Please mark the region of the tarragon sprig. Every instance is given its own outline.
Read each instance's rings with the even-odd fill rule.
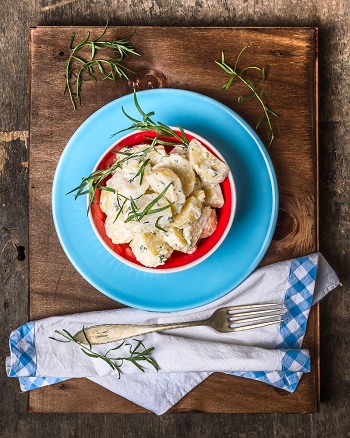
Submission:
[[[229,66],[225,61],[224,51],[222,52],[221,61],[215,61],[215,63],[221,67],[230,77],[226,83],[220,88],[227,89],[236,81],[244,83],[251,91],[247,94],[243,94],[238,97],[238,102],[241,103],[246,99],[253,98],[255,97],[259,102],[263,108],[263,112],[259,120],[256,125],[257,130],[264,121],[267,123],[267,128],[269,143],[270,146],[275,137],[274,128],[270,116],[278,117],[278,115],[265,104],[262,99],[263,95],[267,90],[263,89],[259,92],[256,86],[252,80],[245,76],[247,72],[252,70],[258,72],[260,76],[260,82],[262,82],[266,79],[265,73],[265,69],[254,65],[250,65],[240,69],[238,67],[238,63],[243,52],[249,46],[245,46],[240,52],[236,60],[234,67]],[[278,131],[279,129],[278,123],[276,124]]]
[[[102,184],[102,181],[114,172],[127,161],[133,158],[138,158],[142,164],[135,175],[130,180],[131,183],[136,177],[140,177],[140,184],[142,183],[146,167],[149,161],[147,154],[154,149],[158,153],[156,146],[157,144],[173,146],[175,145],[183,145],[185,148],[190,143],[183,128],[179,126],[177,126],[181,134],[176,133],[173,129],[160,122],[155,123],[149,117],[155,114],[153,111],[149,113],[145,113],[140,106],[137,99],[136,92],[134,90],[134,99],[135,105],[138,111],[143,117],[143,121],[138,120],[127,115],[123,107],[123,112],[128,118],[134,122],[130,127],[111,135],[113,136],[121,132],[129,130],[135,130],[146,131],[150,130],[156,132],[156,136],[149,139],[152,140],[150,145],[142,151],[134,152],[129,152],[126,147],[119,151],[113,151],[117,154],[124,156],[124,158],[119,160],[107,169],[99,170],[93,172],[87,177],[83,177],[81,184],[70,191],[67,194],[75,193],[75,200],[80,196],[88,194],[89,198],[88,213],[91,205],[95,202],[95,193],[96,189],[110,191],[115,193],[115,190]],[[158,136],[175,138],[177,142],[160,139]],[[141,215],[134,211],[134,218],[128,220],[137,220]],[[121,212],[119,209],[118,217]],[[162,193],[160,197],[164,195]]]
[[[161,207],[155,209],[151,209],[164,195],[169,188],[173,184],[171,181],[159,195],[155,198],[140,212],[133,199],[130,199],[131,205],[132,210],[124,222],[126,223],[132,221],[136,221],[140,222],[146,215],[156,214],[169,208],[175,203],[173,202]]]
[[[110,349],[104,354],[100,354],[94,351],[93,350],[83,326],[83,333],[87,342],[88,346],[80,342],[69,332],[65,328],[61,331],[56,330],[54,331],[65,339],[65,340],[49,337],[49,338],[58,342],[73,342],[80,346],[81,351],[86,355],[92,358],[102,360],[108,364],[112,369],[118,373],[118,379],[122,375],[121,368],[125,361],[131,363],[141,371],[145,371],[144,367],[139,362],[146,362],[153,366],[158,372],[159,367],[156,361],[151,357],[151,353],[154,351],[154,347],[146,348],[142,342],[142,341],[135,339],[131,339],[136,343],[133,345],[124,341],[115,347]],[[129,347],[129,356],[111,356],[111,353],[119,349],[124,345]]]
[[[65,78],[66,84],[65,93],[68,93],[74,110],[76,109],[76,99],[81,105],[81,89],[83,81],[97,81],[101,76],[103,80],[107,79],[116,82],[118,78],[128,79],[127,71],[131,71],[121,64],[124,57],[130,54],[140,56],[129,43],[130,36],[122,38],[109,40],[101,40],[105,34],[108,26],[108,22],[100,36],[93,40],[90,39],[90,32],[88,32],[84,38],[74,46],[75,32],[72,35],[70,45],[70,54],[65,65]],[[102,58],[97,56],[98,52],[107,50],[107,59]],[[88,59],[80,53],[86,49],[89,51]]]
[[[181,134],[176,133],[173,129],[166,125],[161,122],[154,122],[150,117],[155,115],[154,110],[148,113],[144,112],[139,103],[137,97],[135,89],[134,91],[134,103],[137,110],[140,114],[142,116],[142,120],[139,120],[133,117],[126,113],[126,112],[123,106],[122,110],[124,114],[129,120],[133,122],[130,126],[115,133],[111,135],[113,136],[119,134],[119,133],[131,130],[142,131],[154,131],[158,136],[165,137],[173,137],[178,141],[180,145],[188,146],[189,141],[184,130],[181,126],[176,125]],[[157,143],[164,145],[174,146],[174,142],[163,140],[158,138]]]
[[[76,192],[75,197],[75,201],[80,196],[88,194],[89,196],[89,202],[88,213],[90,207],[95,201],[95,193],[96,189],[108,191],[115,193],[115,190],[106,186],[101,184],[104,179],[114,172],[126,162],[131,159],[135,158],[139,158],[143,163],[137,173],[132,179],[134,179],[138,176],[140,176],[140,183],[141,185],[145,169],[146,155],[153,149],[154,149],[157,142],[157,138],[154,138],[151,144],[142,151],[132,152],[128,152],[123,150],[114,152],[125,157],[117,161],[107,169],[103,169],[92,172],[88,177],[83,177],[81,184],[67,193],[67,195]]]
[[[96,189],[99,189],[108,191],[115,192],[115,190],[104,185],[101,185],[101,182],[106,178],[125,162],[129,158],[125,158],[118,161],[107,169],[99,170],[93,172],[87,177],[83,177],[81,184],[73,189],[67,193],[67,195],[76,192],[75,196],[75,200],[80,196],[88,194],[89,196],[89,203],[87,213],[89,212],[90,207],[95,201],[95,193]]]

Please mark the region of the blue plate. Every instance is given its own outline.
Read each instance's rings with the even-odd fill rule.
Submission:
[[[102,293],[119,302],[136,308],[155,311],[175,311],[193,308],[216,300],[229,292],[243,281],[256,267],[264,255],[270,243],[276,224],[278,208],[278,191],[275,173],[270,159],[261,141],[245,121],[229,108],[210,98],[193,92],[173,89],[159,89],[138,92],[139,103],[145,112],[155,111],[154,119],[169,125],[179,125],[204,137],[222,153],[231,168],[237,189],[237,210],[233,225],[226,239],[215,253],[198,265],[183,272],[159,275],[136,270],[118,261],[99,242],[91,226],[86,213],[86,199],[84,195],[74,202],[74,195],[65,195],[73,188],[79,185],[82,177],[89,175],[101,155],[122,133],[111,140],[110,135],[129,126],[129,120],[121,113],[122,105],[128,114],[139,118],[131,94],[111,102],[94,113],[79,127],[67,144],[58,163],[54,179],[52,197],[54,223],[61,244],[68,258],[80,274],[93,286]]]

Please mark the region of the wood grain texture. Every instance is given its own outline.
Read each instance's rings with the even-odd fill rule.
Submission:
[[[272,437],[348,437],[350,426],[350,361],[348,327],[348,319],[350,300],[350,259],[348,239],[350,231],[348,192],[350,173],[350,136],[349,101],[346,97],[350,91],[349,47],[348,42],[350,37],[349,6],[347,0],[301,0],[297,2],[278,0],[271,2],[252,0],[237,2],[222,0],[155,0],[94,2],[83,0],[68,1],[40,0],[14,2],[0,1],[1,12],[0,19],[0,76],[1,108],[0,132],[28,131],[27,66],[28,52],[27,47],[28,27],[39,25],[104,25],[107,16],[111,24],[120,25],[265,26],[319,26],[320,107],[320,249],[338,272],[344,286],[330,295],[321,305],[321,409],[318,415],[287,415],[283,414],[257,415],[202,414],[198,413],[166,414],[159,418],[151,415],[135,414],[131,415],[47,414],[25,415],[26,397],[18,391],[18,382],[6,378],[3,363],[8,350],[6,346],[9,331],[27,321],[27,258],[21,263],[17,258],[17,251],[11,242],[27,247],[27,211],[28,175],[16,164],[27,160],[27,152],[24,141],[2,145],[6,150],[3,172],[0,185],[0,207],[7,203],[8,215],[1,209],[0,218],[1,250],[7,242],[0,264],[0,317],[1,355],[0,434],[7,437],[54,436],[81,437],[117,436],[130,437],[230,437],[239,438]],[[20,224],[22,232],[9,235],[8,228]]]
[[[29,319],[33,320],[53,315],[114,308],[119,304],[103,296],[86,283],[68,262],[58,242],[51,218],[51,194],[46,188],[51,185],[57,162],[67,141],[83,120],[104,104],[131,91],[134,87],[143,88],[166,87],[186,89],[202,93],[216,99],[239,112],[253,125],[260,117],[261,109],[254,101],[240,106],[234,92],[221,90],[220,85],[226,81],[225,74],[215,67],[214,60],[220,57],[221,50],[228,54],[226,62],[233,63],[242,46],[249,45],[248,51],[254,52],[254,63],[266,67],[268,72],[268,105],[280,115],[282,135],[277,137],[270,152],[276,171],[279,186],[281,207],[276,235],[262,264],[272,263],[317,251],[317,215],[316,80],[316,29],[234,28],[125,27],[110,28],[107,35],[122,36],[134,33],[134,45],[143,57],[129,60],[128,65],[135,73],[128,82],[120,80],[116,85],[105,82],[82,85],[83,105],[73,114],[69,101],[63,93],[62,73],[72,30],[66,27],[38,27],[31,30],[30,57],[30,118],[30,192],[29,215],[30,298]],[[261,383],[214,374],[185,397],[170,411],[177,412],[197,411],[210,412],[315,412],[318,408],[318,322],[316,309],[312,312],[306,341],[313,358],[313,371],[303,378],[303,383],[294,394],[287,395]],[[29,412],[146,412],[99,386],[88,384],[84,381],[74,381],[29,393]],[[89,31],[98,36],[102,29],[77,28],[77,42]],[[235,395],[244,394],[238,403],[227,404],[226,393]],[[186,48],[191,57],[191,63],[181,55]],[[95,395],[94,403],[88,401],[92,390]],[[244,88],[239,86],[237,93],[245,93]],[[292,117],[292,126],[286,125]],[[292,103],[286,106],[286,100]]]

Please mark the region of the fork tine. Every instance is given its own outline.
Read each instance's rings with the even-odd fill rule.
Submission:
[[[283,303],[281,302],[279,303],[273,303],[255,304],[250,305],[232,306],[226,308],[229,310],[238,310],[259,308],[266,307],[275,307],[279,306],[279,307],[283,306]]]
[[[267,320],[268,319],[274,318],[277,316],[281,316],[285,313],[284,312],[278,313],[275,312],[275,313],[265,316],[253,316],[255,317],[241,319],[229,318],[229,320],[232,320],[232,324],[230,325],[245,323],[255,321]]]
[[[243,326],[239,327],[235,327],[231,328],[231,331],[234,332],[242,331],[251,329],[259,327],[262,327],[283,322],[283,320],[281,319],[277,319],[279,320],[276,320],[268,322],[259,323],[251,325]]]
[[[256,310],[246,312],[236,313],[231,313],[230,314],[231,310],[228,310],[228,314],[233,318],[244,316],[256,315],[270,313],[282,310],[279,308],[276,309],[260,310],[254,311]]]

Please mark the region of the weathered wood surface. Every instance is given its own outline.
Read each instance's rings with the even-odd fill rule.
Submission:
[[[35,1],[14,3],[1,1],[0,72],[1,96],[0,143],[0,223],[1,235],[0,268],[1,284],[0,333],[2,346],[6,345],[9,332],[27,320],[28,257],[18,256],[19,247],[24,247],[27,255],[27,149],[28,116],[27,105],[27,41],[28,27],[38,25],[103,25],[107,16],[113,25],[142,25],[289,26],[319,26],[320,71],[320,249],[334,266],[341,277],[344,287],[327,298],[321,305],[321,409],[318,415],[249,415],[167,414],[160,418],[149,415],[25,415],[25,397],[19,393],[17,381],[5,378],[4,358],[8,351],[6,347],[1,349],[0,436],[19,436],[118,436],[133,437],[174,436],[291,437],[349,437],[349,355],[347,325],[349,306],[349,209],[347,188],[349,184],[349,103],[346,97],[349,93],[349,8],[347,0],[321,0],[293,2],[278,0],[272,3],[250,0],[241,3],[209,0],[197,2],[176,0],[171,2],[145,0],[137,3],[129,1],[98,4],[82,1]]]
[[[253,57],[256,65],[265,66],[268,72],[268,105],[279,114],[282,134],[275,139],[270,154],[275,167],[279,186],[281,211],[277,233],[262,263],[267,264],[310,253],[317,250],[317,225],[316,83],[316,29],[270,29],[149,27],[109,28],[105,37],[113,35],[120,37],[134,33],[133,44],[143,56],[127,61],[128,68],[136,72],[129,82],[119,81],[116,85],[106,82],[82,84],[83,106],[73,113],[67,96],[62,93],[63,84],[62,77],[72,29],[64,27],[38,27],[31,30],[30,51],[30,111],[29,210],[29,288],[30,296],[29,319],[33,320],[58,314],[115,308],[118,304],[102,295],[84,281],[68,261],[59,244],[50,215],[51,199],[50,187],[58,160],[66,143],[83,120],[107,102],[132,90],[134,84],[146,88],[158,86],[174,87],[202,93],[216,99],[238,111],[253,125],[261,116],[261,107],[254,102],[239,107],[234,92],[220,90],[220,86],[227,78],[215,67],[214,60],[223,50],[227,55],[227,62],[233,64],[241,48],[249,44],[248,53],[243,56],[248,60]],[[196,411],[241,413],[250,412],[316,412],[318,407],[318,347],[319,343],[318,322],[315,308],[308,327],[306,343],[310,349],[313,360],[312,372],[305,376],[296,393],[288,395],[264,384],[215,374],[193,390],[170,412]],[[101,387],[81,381],[73,381],[29,393],[29,412],[146,412],[142,409]],[[80,41],[89,29],[97,37],[102,29],[77,28],[76,41]],[[189,55],[188,59],[181,57],[185,44]],[[237,401],[227,404],[227,394]],[[246,92],[245,88],[237,86],[239,94]],[[91,390],[95,395],[94,403],[90,401]],[[292,127],[287,123],[293,117]],[[202,41],[211,41],[209,46]]]
[[[51,205],[51,186],[56,165],[66,143],[77,128],[86,118],[103,105],[118,97],[131,92],[135,83],[147,88],[153,80],[152,86],[161,81],[163,86],[193,90],[212,97],[237,111],[254,126],[261,116],[261,107],[253,101],[247,101],[243,106],[237,103],[237,96],[247,90],[237,84],[236,90],[223,91],[219,88],[227,79],[225,73],[215,66],[214,60],[220,58],[222,50],[231,55],[226,57],[227,62],[233,63],[242,46],[249,44],[253,45],[245,55],[246,63],[254,56],[254,63],[266,67],[268,72],[266,87],[269,92],[267,103],[280,115],[279,122],[283,135],[277,136],[269,152],[277,174],[280,196],[280,214],[276,233],[263,263],[271,263],[316,251],[317,245],[317,201],[316,190],[317,170],[315,118],[316,99],[315,94],[315,31],[311,29],[260,29],[151,28],[126,28],[109,29],[107,35],[125,36],[136,31],[133,43],[142,56],[138,58],[129,58],[127,66],[137,73],[127,82],[122,80],[115,84],[109,82],[89,83],[83,85],[83,106],[73,113],[68,96],[63,94],[64,85],[62,74],[72,32],[71,28],[40,27],[31,30],[31,80],[30,181],[30,240],[29,253],[31,266],[29,315],[32,320],[55,314],[64,314],[79,310],[105,309],[116,305],[113,301],[104,297],[86,283],[68,262],[59,244],[50,215]],[[97,36],[102,29],[81,28],[76,34],[77,42],[90,30]],[[191,56],[191,69],[186,58],[180,56],[185,43]],[[210,41],[210,45],[200,45],[203,40]],[[266,141],[264,128],[259,132]],[[51,266],[51,275],[47,275],[47,268]],[[84,303],[79,299],[84,294]],[[289,99],[290,105],[284,104]]]

